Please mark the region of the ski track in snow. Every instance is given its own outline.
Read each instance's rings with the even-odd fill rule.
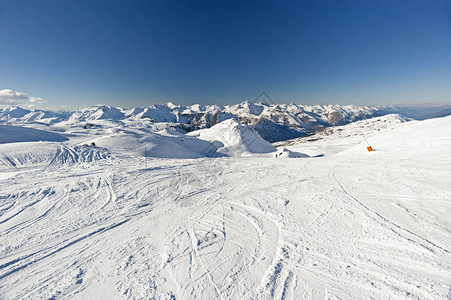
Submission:
[[[451,272],[451,235],[449,218],[451,188],[442,184],[450,174],[450,154],[442,153],[433,157],[359,154],[315,159],[223,158],[194,160],[150,159],[147,168],[136,158],[114,157],[104,152],[58,145],[53,155],[38,167],[12,159],[21,171],[0,179],[0,299],[67,299],[71,298],[92,299],[333,299],[359,298],[364,299],[445,299],[449,297]]]

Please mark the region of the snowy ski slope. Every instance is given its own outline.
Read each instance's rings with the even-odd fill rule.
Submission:
[[[148,158],[146,169],[143,157],[137,154],[83,146],[86,138],[74,131],[62,133],[70,142],[55,141],[0,144],[0,299],[367,299],[448,299],[451,294],[451,117],[423,121],[393,122],[384,127],[360,127],[375,151],[368,154],[365,141],[359,136],[340,137],[337,133],[352,132],[355,122],[321,140],[283,145],[295,153],[327,154],[317,158],[275,158],[276,152],[251,156],[188,159]],[[128,135],[122,133],[117,136],[139,142],[149,139],[156,143],[166,135],[181,145],[185,142],[167,132],[145,137],[135,132]],[[102,135],[116,136],[109,129],[101,128],[85,141],[102,141]],[[210,135],[204,131],[201,135],[210,140]]]

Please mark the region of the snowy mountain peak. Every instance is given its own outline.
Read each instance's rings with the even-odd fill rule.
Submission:
[[[75,121],[89,121],[103,119],[108,119],[117,121],[122,120],[125,116],[125,110],[115,107],[104,105],[95,105],[88,108],[83,109],[75,112],[71,115],[70,120]]]
[[[179,106],[171,102],[167,102],[166,104],[169,108],[174,109],[179,107]]]
[[[226,120],[211,127],[214,128],[234,128],[240,126],[242,126],[239,122],[234,119],[230,119]]]
[[[16,106],[13,106],[6,108],[2,111],[1,112],[2,116],[1,114],[0,118],[19,118],[24,116],[31,112],[30,110],[19,108],[21,107]]]

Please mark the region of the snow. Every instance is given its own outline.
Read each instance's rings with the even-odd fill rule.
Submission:
[[[58,124],[58,135],[69,139],[62,141],[1,143],[0,151],[0,298],[5,299],[150,299],[447,299],[450,293],[451,263],[451,184],[451,117],[421,121],[413,121],[394,115],[356,122],[277,145],[278,152],[250,128],[233,120],[228,120],[211,127],[185,134],[170,126],[156,125],[141,126],[137,121],[114,123],[100,116],[93,128],[83,129],[83,120]],[[376,151],[367,153],[363,134]],[[274,158],[280,150],[284,159]],[[94,141],[97,147],[83,146]],[[54,132],[44,131],[39,136]]]
[[[57,133],[41,130],[30,128],[14,126],[6,125],[0,125],[0,144],[9,143],[25,142],[44,141],[60,141],[58,142],[64,141],[69,139]]]
[[[124,109],[103,105],[94,105],[94,106],[75,112],[70,116],[69,121],[71,122],[90,121],[102,119],[110,119],[116,121],[123,119],[125,115]]]
[[[181,134],[177,135],[165,135],[157,133],[140,134],[140,133],[121,132],[91,140],[97,145],[125,155],[144,156],[162,158],[197,158],[201,157],[201,150],[209,146],[209,144],[199,140],[187,137]]]
[[[121,126],[143,127],[148,128],[158,124],[166,124],[186,132],[201,129],[209,128],[228,119],[233,119],[251,127],[258,132],[261,137],[271,143],[304,136],[313,132],[332,126],[342,125],[361,120],[394,113],[418,119],[447,116],[451,114],[451,107],[447,104],[419,106],[366,106],[344,105],[312,105],[264,103],[258,103],[245,101],[239,104],[222,106],[214,105],[201,105],[197,104],[186,106],[176,105],[172,103],[160,104],[155,104],[145,107],[138,107],[127,109],[105,105],[96,105],[73,112],[61,111],[57,112],[40,110],[26,110],[18,107],[0,108],[0,123],[9,123],[30,125],[51,125],[56,127],[77,126],[95,123],[110,127]]]
[[[289,149],[284,148],[280,151],[277,151],[276,156],[276,157],[283,158],[303,158],[310,157],[310,156],[304,153],[297,152],[288,150]]]
[[[79,146],[72,146],[67,144],[43,142],[20,143],[0,144],[0,170],[3,172],[8,172],[29,167],[40,167],[45,169],[76,164],[92,163],[94,165],[99,160],[103,162],[116,159],[107,149],[95,147]]]
[[[217,124],[212,127],[207,129],[203,129],[188,133],[187,136],[194,136],[201,140],[211,142],[214,147],[217,148],[217,152],[230,156],[244,156],[250,153],[267,153],[274,152],[276,149],[268,142],[263,139],[253,130],[249,126],[240,124],[233,119],[229,119]]]
[[[14,106],[1,110],[2,114],[2,119],[7,120],[19,118],[23,117],[29,113],[31,112],[28,110],[26,110],[16,106]]]
[[[451,116],[435,119],[419,122],[410,122],[396,128],[396,130],[384,132],[383,134],[377,135],[369,139],[370,144],[374,144],[377,149],[383,151],[393,151],[394,148],[397,151],[402,151],[406,153],[413,152],[417,149],[421,149],[424,153],[431,152],[447,152],[451,150],[449,147],[451,143],[451,132],[448,127],[451,121]],[[426,122],[427,126],[424,125]]]
[[[352,145],[357,145],[358,149],[363,149],[365,152],[368,145],[366,142],[369,138],[375,135],[392,130],[401,124],[412,120],[397,114],[391,114],[383,116],[364,120],[351,123],[346,125],[327,128],[308,136],[296,139],[275,143],[276,147],[285,147],[291,151],[297,151],[305,153],[311,156],[324,155],[332,155],[350,149]]]
[[[185,134],[171,127],[167,127],[162,129],[157,126],[148,130],[143,128],[119,126],[111,128],[108,127],[109,123],[96,123],[94,127],[90,127],[83,132],[77,131],[76,134],[85,138],[72,138],[73,141],[77,141],[77,145],[94,144],[100,147],[105,148],[122,155],[144,156],[158,158],[191,158],[210,157],[233,156],[243,156],[255,154],[261,154],[273,152],[276,150],[270,143],[264,140],[253,130],[248,126],[240,124],[233,120],[226,120],[210,128],[195,131]]]

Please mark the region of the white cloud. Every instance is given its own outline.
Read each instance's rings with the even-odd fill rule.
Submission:
[[[29,96],[24,93],[15,91],[10,89],[2,89],[4,90],[0,90],[0,105],[14,105],[27,104],[34,105],[43,103],[47,102],[41,98]]]

